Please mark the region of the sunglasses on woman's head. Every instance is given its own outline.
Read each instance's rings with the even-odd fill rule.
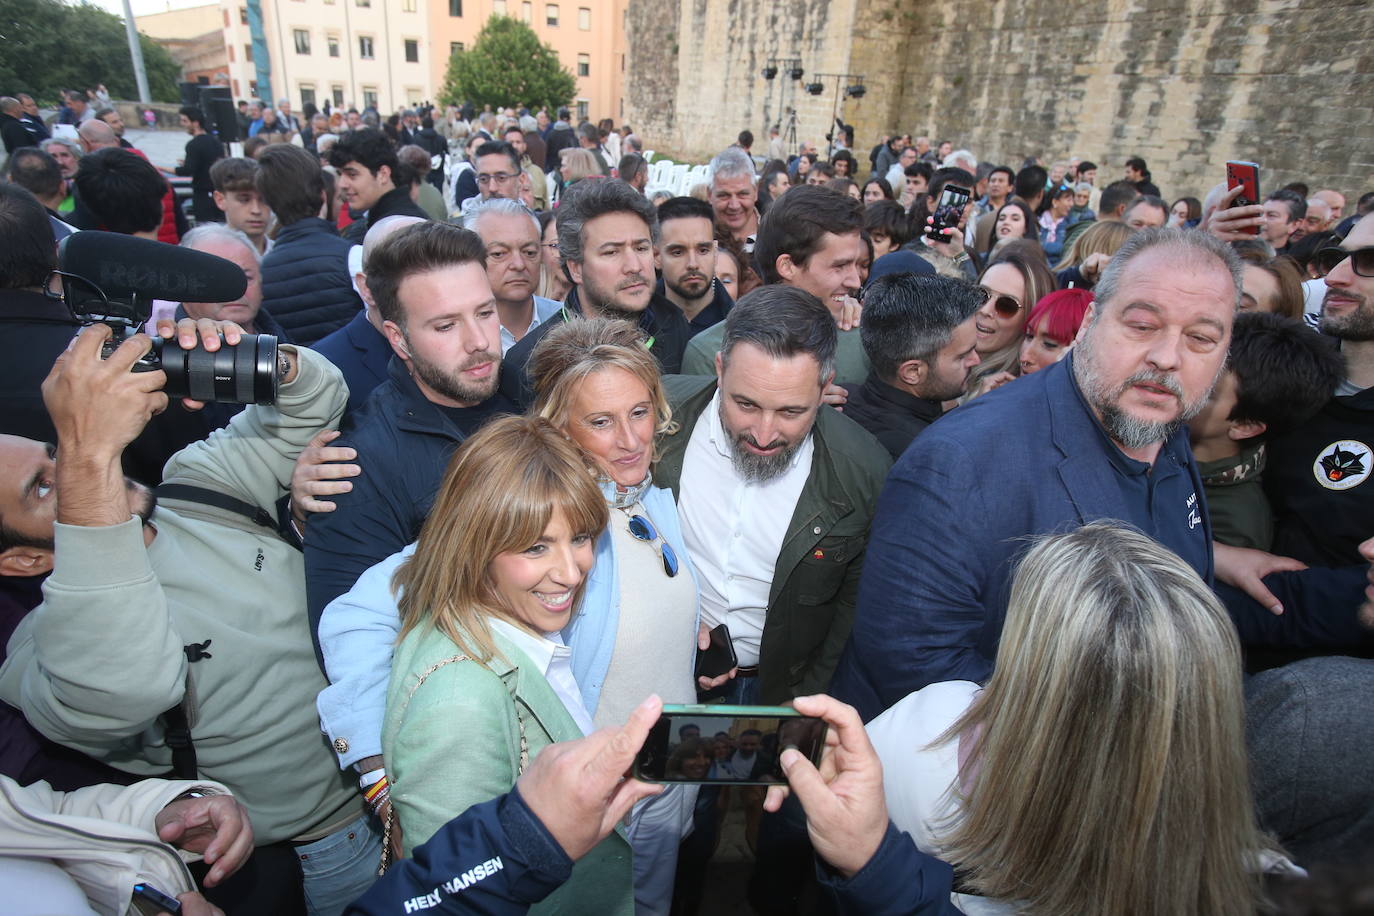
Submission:
[[[1320,248],[1314,255],[1312,261],[1324,276],[1347,258],[1350,258],[1351,268],[1355,274],[1364,277],[1374,277],[1374,246],[1348,250],[1337,247]]]
[[[1004,318],[1014,318],[1022,308],[1022,304],[1010,295],[998,293],[985,287],[980,287],[986,296],[985,301],[990,301],[998,315]]]

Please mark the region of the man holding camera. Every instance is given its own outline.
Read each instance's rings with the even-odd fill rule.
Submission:
[[[337,913],[369,885],[381,846],[350,781],[340,776],[316,722],[313,697],[326,684],[314,659],[304,607],[304,568],[300,550],[280,535],[274,511],[298,453],[316,432],[337,423],[348,396],[336,369],[311,351],[284,346],[277,352],[278,393],[275,406],[250,406],[214,435],[177,453],[167,465],[161,508],[150,491],[122,476],[120,460],[125,447],[168,402],[165,371],[130,371],[151,346],[146,336],[130,336],[102,360],[110,328],[98,323],[85,329],[58,359],[42,388],[61,449],[28,439],[0,436],[0,514],[5,522],[3,557],[25,557],[28,576],[50,572],[42,603],[19,624],[0,675],[0,695],[47,736],[133,773],[212,778],[227,784],[249,810],[259,845],[249,865],[211,899],[242,912],[265,913],[300,905],[302,883],[310,913]],[[240,342],[237,325],[188,320],[158,323],[159,335],[211,351]]]

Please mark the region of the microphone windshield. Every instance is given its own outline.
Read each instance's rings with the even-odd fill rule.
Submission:
[[[111,301],[149,303],[154,299],[182,302],[232,302],[246,292],[247,280],[243,269],[232,261],[202,252],[128,235],[91,230],[69,234],[59,245],[58,264],[61,272],[75,275],[96,286]]]

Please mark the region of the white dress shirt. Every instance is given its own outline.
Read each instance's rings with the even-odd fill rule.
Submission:
[[[727,624],[740,666],[757,665],[776,561],[801,492],[810,474],[815,441],[810,432],[784,473],[764,483],[747,482],[734,470],[731,442],[720,421],[720,394],[718,390],[695,424],[685,455],[680,485],[679,512],[688,552],[697,572],[702,620],[710,627]]]
[[[487,617],[488,623],[494,633],[498,633],[516,646],[534,663],[584,735],[590,734],[596,729],[582,701],[581,694],[571,668],[571,649],[562,642],[561,634],[557,632],[541,637],[505,620],[495,617]]]
[[[547,320],[561,308],[561,303],[542,297],[534,296],[530,322],[521,335],[521,339]],[[509,349],[519,342],[512,332],[503,325],[498,329],[503,357]]]

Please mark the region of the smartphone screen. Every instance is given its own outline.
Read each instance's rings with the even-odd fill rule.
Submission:
[[[945,237],[938,230],[956,227],[971,196],[971,190],[959,186],[946,184],[943,188],[933,216],[933,224],[928,231],[928,236],[935,240],[944,241]]]
[[[667,706],[642,747],[634,768],[634,775],[644,781],[673,783],[730,784],[778,784],[786,781],[778,761],[783,750],[793,746],[814,763],[818,763],[825,744],[826,726],[822,719],[806,717],[784,707],[761,707],[694,705],[690,706]]]

